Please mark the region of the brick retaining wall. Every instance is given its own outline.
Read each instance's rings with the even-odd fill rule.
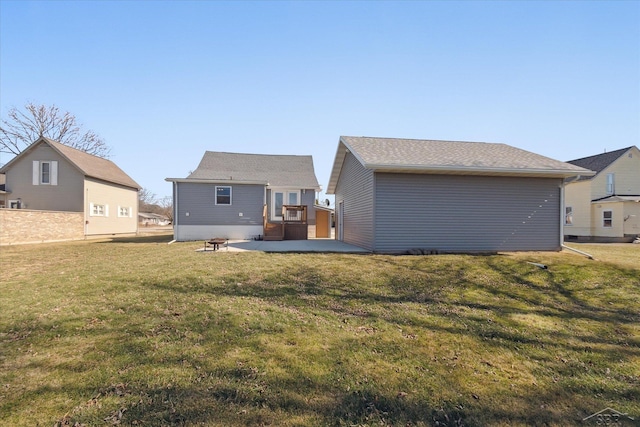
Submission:
[[[82,212],[68,212],[19,209],[0,209],[0,245],[48,242],[84,239],[84,217]]]

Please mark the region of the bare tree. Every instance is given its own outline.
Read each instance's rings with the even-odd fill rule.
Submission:
[[[149,189],[143,188],[138,191],[139,207],[139,211],[144,212],[153,212],[156,207],[158,202],[156,194],[151,192]]]
[[[173,222],[173,198],[170,196],[166,196],[159,200],[159,205],[161,208],[161,214],[167,217],[170,222]]]
[[[20,110],[14,107],[9,110],[6,118],[2,119],[0,127],[0,153],[17,155],[37,139],[42,136],[99,157],[108,158],[110,150],[104,140],[91,130],[82,130],[74,115],[68,112],[61,112],[57,106],[38,105],[30,102],[25,105],[24,110]]]
[[[169,221],[173,222],[173,200],[171,196],[162,197],[159,200],[156,194],[147,189],[143,188],[138,192],[139,206],[139,212],[145,212],[157,214],[165,216]]]

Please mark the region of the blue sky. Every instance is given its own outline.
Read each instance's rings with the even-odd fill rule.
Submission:
[[[171,195],[171,184],[164,181],[165,177],[184,177],[197,166],[205,150],[252,153],[313,155],[316,175],[325,189],[340,135],[501,142],[563,161],[640,144],[640,1],[489,2],[481,1],[342,2],[102,1],[26,1],[0,0],[0,114],[29,101],[55,105],[76,115],[80,122],[103,137],[111,148],[111,159],[143,186],[159,196]]]

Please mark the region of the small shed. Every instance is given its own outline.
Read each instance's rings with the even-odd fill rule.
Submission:
[[[330,238],[331,236],[332,225],[333,209],[327,206],[318,205],[314,205],[316,221],[315,232],[315,238]]]

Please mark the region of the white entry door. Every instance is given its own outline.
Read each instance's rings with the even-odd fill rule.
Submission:
[[[300,205],[300,191],[296,190],[272,190],[272,213],[271,217],[275,220],[282,220],[282,205]]]

